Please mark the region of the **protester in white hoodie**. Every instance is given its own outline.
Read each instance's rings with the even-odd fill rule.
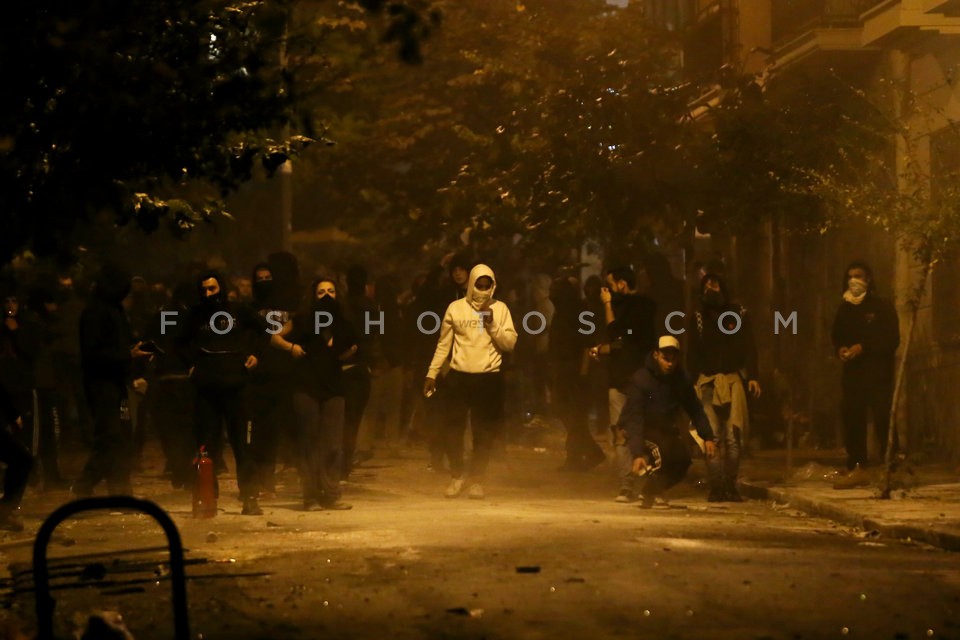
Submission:
[[[469,414],[473,437],[473,452],[470,463],[469,475],[471,482],[468,493],[469,498],[480,499],[484,497],[483,482],[493,443],[502,425],[505,391],[503,378],[500,371],[503,353],[512,352],[518,338],[509,309],[504,303],[493,299],[496,283],[493,270],[480,263],[470,271],[466,296],[450,304],[445,312],[435,353],[424,383],[424,394],[428,397],[435,393],[438,374],[452,351],[450,373],[446,378],[447,412],[445,445],[452,479],[445,493],[447,497],[456,497],[462,492],[465,481],[463,437]]]

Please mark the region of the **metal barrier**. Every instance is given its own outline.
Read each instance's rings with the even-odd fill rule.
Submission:
[[[56,602],[50,594],[50,583],[47,559],[47,549],[55,528],[68,518],[80,512],[96,510],[129,510],[142,512],[154,518],[163,529],[168,541],[172,588],[172,603],[174,611],[174,637],[178,640],[189,640],[189,628],[183,548],[179,532],[169,515],[160,507],[152,502],[127,496],[109,496],[82,499],[64,505],[55,510],[44,522],[37,533],[33,550],[33,564],[38,632],[37,639],[42,640],[53,640],[54,612]]]

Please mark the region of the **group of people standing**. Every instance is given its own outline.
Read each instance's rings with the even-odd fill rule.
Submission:
[[[361,427],[372,394],[371,414],[390,413],[396,439],[406,424],[417,423],[429,449],[431,468],[451,475],[444,496],[483,499],[487,469],[496,440],[503,436],[510,386],[507,376],[519,337],[509,305],[496,297],[497,279],[492,268],[461,255],[449,255],[435,270],[419,275],[402,295],[387,285],[375,296],[363,267],[348,270],[343,293],[339,277],[320,276],[301,292],[289,261],[257,263],[242,288],[213,271],[195,273],[193,281],[170,288],[148,308],[131,302],[143,284],[119,267],[106,265],[98,273],[77,323],[77,361],[89,430],[90,455],[72,489],[77,497],[89,496],[102,481],[111,493],[131,493],[131,478],[142,447],[145,416],[158,434],[173,487],[188,487],[193,480],[192,464],[201,446],[209,452],[219,473],[224,470],[224,432],[234,456],[243,515],[262,514],[258,499],[275,491],[278,459],[299,468],[304,509],[350,509],[341,499],[341,485],[371,446]],[[695,441],[706,458],[710,501],[740,501],[736,478],[750,415],[749,398],[762,395],[751,315],[732,299],[722,274],[706,270],[700,279],[695,308],[683,325],[638,289],[637,276],[629,266],[606,269],[593,305],[581,292],[579,279],[564,273],[548,285],[552,308],[544,360],[553,408],[567,429],[565,472],[590,471],[608,458],[588,424],[589,393],[596,379],[604,380],[618,501],[649,505],[687,474]],[[66,414],[64,378],[43,374],[58,357],[69,371],[62,329],[30,332],[63,311],[41,296],[30,319],[15,296],[8,296],[0,336],[0,416],[6,423],[0,448],[7,467],[0,517],[0,527],[18,528],[16,512],[36,458],[47,489],[63,488],[55,449]],[[867,412],[881,425],[889,406],[892,360],[899,338],[894,307],[875,295],[870,268],[859,261],[847,269],[843,300],[834,325],[834,341],[844,370],[842,412],[850,473],[837,484],[854,487],[863,482]],[[422,397],[384,391],[405,377],[422,380]],[[469,464],[465,461],[464,432],[469,425],[474,440]],[[28,423],[33,447],[15,432]]]

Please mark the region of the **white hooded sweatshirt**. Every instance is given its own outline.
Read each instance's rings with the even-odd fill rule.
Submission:
[[[500,371],[503,353],[513,351],[518,336],[509,310],[505,304],[492,298],[497,284],[493,272],[487,265],[479,264],[470,271],[466,296],[451,303],[445,312],[436,349],[427,376],[435,380],[452,349],[451,369],[465,373],[487,373]],[[485,275],[494,282],[488,291],[478,291],[475,287],[476,280]],[[492,315],[492,322],[486,326],[481,312]]]

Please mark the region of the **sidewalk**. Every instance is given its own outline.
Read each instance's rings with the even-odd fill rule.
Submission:
[[[827,518],[842,524],[863,529],[870,537],[891,538],[921,542],[951,551],[960,551],[960,473],[945,466],[929,464],[914,468],[912,473],[901,473],[894,476],[894,489],[890,500],[878,499],[882,468],[870,469],[874,480],[870,487],[842,490],[832,489],[834,473],[843,465],[842,451],[795,451],[792,470],[787,472],[785,451],[765,451],[743,461],[741,469],[741,491],[745,497],[783,503],[814,516]]]

